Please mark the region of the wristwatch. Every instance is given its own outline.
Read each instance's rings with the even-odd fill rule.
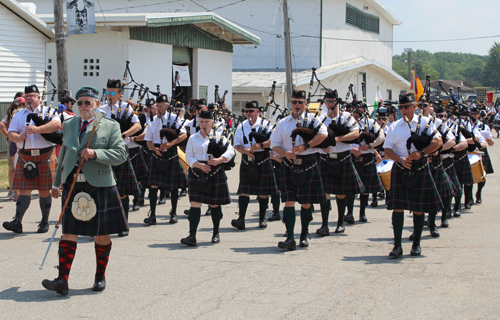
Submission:
[[[121,135],[122,139],[125,139],[126,137],[126,135],[124,133]]]
[[[422,157],[424,157],[425,156],[425,152],[422,150],[421,152],[420,150],[421,156]]]
[[[306,141],[303,145],[305,149],[306,150],[310,148],[309,142],[308,144]]]

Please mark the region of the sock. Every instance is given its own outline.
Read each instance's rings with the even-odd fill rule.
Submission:
[[[160,189],[160,200],[164,199],[166,196],[167,190],[165,189]]]
[[[437,226],[435,224],[437,212],[430,212],[428,216],[429,223],[429,227],[434,228]]]
[[[59,257],[59,278],[64,278],[67,283],[68,281],[69,275],[76,251],[77,246],[77,242],[64,240],[59,240],[59,249],[58,253]]]
[[[280,195],[278,194],[276,195],[272,195],[271,197],[271,201],[273,208],[273,210],[274,212],[279,214],[281,200],[280,199]]]
[[[404,212],[399,212],[393,211],[392,216],[392,220],[395,244],[401,246],[402,240],[402,234],[404,222]]]
[[[249,202],[250,198],[249,196],[242,196],[240,195],[238,199],[239,207],[239,219],[245,219],[245,217]]]
[[[158,195],[158,188],[150,188],[149,191],[149,198],[151,213],[151,215],[155,215],[157,203]]]
[[[476,185],[478,186],[476,196],[477,197],[479,196],[480,199],[482,191],[482,190],[485,185],[485,183],[486,181],[482,182],[480,182]]]
[[[336,202],[337,202],[338,215],[338,219],[337,224],[338,226],[343,225],[344,225],[344,218],[347,200],[347,198],[341,199],[340,200],[337,196]]]
[[[146,189],[144,181],[141,181],[140,190],[141,193],[139,197],[137,198],[143,201],[145,197],[145,193]]]
[[[328,221],[331,204],[331,202],[329,198],[325,203],[320,204],[321,210],[322,223],[321,227],[328,227]]]
[[[368,203],[369,195],[370,194],[361,194],[360,197],[360,216],[363,215],[365,215],[365,209]],[[375,200],[376,198],[376,194],[374,198]]]
[[[374,202],[377,202],[378,200],[378,193],[374,192],[376,193],[372,193],[372,197]]]
[[[52,200],[51,196],[48,197],[39,199],[39,203],[42,214],[42,223],[48,223],[48,221],[50,213],[51,208]]]
[[[189,232],[191,236],[196,236],[197,229],[200,221],[201,213],[201,208],[197,208],[191,207],[190,209],[190,213],[188,218],[189,222]]]
[[[459,194],[455,196],[455,200],[454,207],[455,210],[459,210],[460,208],[461,202],[462,192],[459,192]]]
[[[221,217],[221,207],[219,204],[219,206],[215,208],[213,206],[211,209],[211,216],[213,224],[213,234],[217,234],[219,233],[219,229]]]
[[[264,198],[260,198],[259,196],[258,200],[259,204],[259,220],[263,220],[265,219],[265,215],[268,205],[268,197]]]
[[[294,229],[296,216],[295,209],[294,207],[285,207],[283,211],[283,220],[285,223],[286,229],[288,236],[287,240],[288,239],[290,239],[294,240]]]
[[[346,195],[348,196],[344,199],[347,199],[347,214],[349,215],[353,215],[353,210],[354,206],[355,196],[354,194],[349,194],[351,195]]]
[[[441,220],[442,222],[446,220],[447,218],[446,219],[447,214],[451,209],[452,202],[453,198],[450,198],[444,202],[444,205],[442,211]]]
[[[25,213],[29,207],[31,200],[31,196],[19,195],[16,204],[16,213],[15,218],[20,224],[22,221],[23,217]]]
[[[96,264],[96,276],[98,276],[105,277],[105,273],[107,265],[108,265],[110,250],[111,250],[112,242],[111,242],[107,245],[100,245],[96,243],[95,242]]]
[[[171,214],[176,214],[177,207],[179,196],[179,194],[178,189],[172,189],[171,191],[170,189],[171,195]]]
[[[301,235],[305,235],[308,233],[308,229],[310,221],[312,221],[312,204],[311,207],[307,209],[306,209],[303,207],[301,207],[300,217],[301,221]]]
[[[466,203],[470,201],[472,198],[472,193],[473,185],[464,185],[464,199]]]
[[[128,218],[130,203],[129,196],[124,197],[126,198],[121,199],[121,200],[125,215],[125,217],[127,220],[128,222]]]
[[[413,246],[420,246],[420,242],[422,231],[424,226],[425,216],[423,215],[419,215],[413,214],[414,233],[414,237]]]

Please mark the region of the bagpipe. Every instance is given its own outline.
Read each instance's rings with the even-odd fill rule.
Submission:
[[[214,124],[208,133],[204,127],[205,132],[209,138],[209,142],[207,150],[207,154],[209,155],[209,158],[218,158],[222,156],[227,150],[231,142],[224,134],[220,134],[219,139],[217,136],[217,127],[214,120]],[[223,168],[227,171],[231,170],[235,165],[235,160],[236,154],[227,162],[222,164]]]
[[[166,138],[168,141],[172,141],[178,138],[184,125],[186,117],[181,124],[177,125],[178,120],[180,111],[175,114],[176,116],[175,120],[171,121],[172,114],[176,108],[179,109],[183,107],[183,103],[177,101],[173,108],[171,105],[167,111],[169,115],[166,124],[165,124],[162,116],[160,114],[160,118],[162,122],[162,128],[160,131],[160,139]]]
[[[355,100],[355,95],[353,92],[353,84],[350,84],[347,92],[345,101],[340,104],[340,108],[338,110],[338,117],[335,121],[333,114],[329,114],[332,116],[332,120],[329,127],[332,131],[336,137],[341,137],[346,135],[350,133],[353,126],[357,123],[355,120],[349,125],[350,120],[354,118],[350,113],[347,118],[343,121],[341,121],[342,117],[342,114],[346,108],[346,107],[350,105],[354,107],[355,109],[353,113],[358,111],[360,102]],[[351,143],[359,143],[358,138],[348,141],[342,141],[342,143],[350,144]],[[349,104],[348,99],[352,95],[353,100]],[[362,111],[358,113],[363,114]],[[332,113],[333,109],[329,112]]]
[[[362,112],[358,109],[356,112],[362,116],[358,120],[358,124],[364,117],[364,125],[361,129],[361,132],[358,139],[359,142],[363,141],[368,145],[372,143],[376,140],[382,129],[380,126],[378,132],[375,132],[375,127],[376,122],[375,119],[370,127],[370,116],[368,112],[368,108],[366,102],[366,89],[365,82],[362,82],[363,102],[363,108],[366,111]]]
[[[411,152],[411,144],[413,144],[418,151],[421,151],[431,144],[434,137],[438,130],[435,130],[429,134],[428,131],[430,127],[430,120],[427,124],[422,132],[420,132],[421,126],[422,115],[419,115],[418,122],[415,130],[413,130],[408,119],[405,114],[404,118],[410,130],[410,136],[407,140],[406,145],[408,153],[409,155]]]

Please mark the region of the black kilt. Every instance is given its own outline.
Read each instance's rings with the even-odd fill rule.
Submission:
[[[443,164],[443,166],[451,181],[453,185],[455,194],[456,195],[460,194],[462,192],[462,188],[456,173],[454,166],[454,162],[453,158],[446,158],[442,160]]]
[[[364,158],[362,162],[356,161],[356,157],[351,157],[354,161],[354,165],[359,176],[365,189],[364,193],[377,193],[383,191],[383,186],[381,182],[377,171],[374,154],[363,154]]]
[[[432,157],[432,163],[428,163],[431,167],[431,173],[433,177],[437,190],[443,202],[445,202],[450,199],[455,195],[455,189],[453,184],[450,178],[444,169],[440,156],[440,155]]]
[[[339,175],[333,175],[329,174],[327,166],[328,166],[329,156],[326,154],[320,154],[320,160],[319,160],[321,176],[325,193],[329,194],[342,195],[365,193],[365,188],[357,171],[356,170],[352,161],[352,156],[350,153],[344,160],[340,162],[341,170]],[[375,173],[376,175],[376,168]]]
[[[466,155],[463,155],[458,158],[457,159],[455,155],[454,163],[455,171],[461,185],[470,185],[474,184],[474,180],[470,163],[468,159],[467,153],[464,154]]]
[[[417,184],[412,188],[408,188],[404,183],[404,171],[399,163],[394,163],[391,173],[391,187],[388,198],[388,203],[387,210],[394,210],[398,209],[403,210],[408,210],[416,212],[434,212],[439,211],[443,208],[443,203],[438,193],[428,165],[428,158],[421,158],[423,159],[413,161],[411,166],[415,169],[423,167],[423,169],[416,171]]]
[[[186,175],[177,152],[177,146],[175,146],[164,153],[162,158],[159,158],[155,153],[150,156],[149,169],[146,187],[156,186],[161,189],[180,189],[187,188],[188,185]],[[166,171],[159,171],[157,165],[158,167],[160,161],[166,161],[163,159],[169,159]]]
[[[218,169],[218,171],[208,179],[211,185],[211,193],[202,193],[199,189],[197,183],[198,179],[197,175],[203,179],[208,176],[200,169],[191,167],[189,171],[188,186],[189,202],[197,202],[212,205],[221,205],[230,204],[231,200],[227,181],[227,177],[224,170],[223,165],[216,167],[212,167],[211,173]]]
[[[272,160],[273,169],[276,183],[276,185],[279,191],[283,190],[282,189],[281,182],[281,171],[280,169],[281,165],[282,164],[274,160]]]
[[[118,191],[121,197],[128,195],[132,195],[137,198],[140,194],[140,190],[138,186],[136,177],[129,157],[127,157],[127,160],[123,163],[117,166],[112,166],[115,176],[117,184]]]
[[[325,193],[322,180],[318,166],[318,161],[316,160],[305,164],[301,166],[294,166],[297,167],[302,167],[303,169],[312,168],[306,172],[307,178],[305,184],[299,187],[293,185],[290,180],[294,178],[290,166],[292,165],[286,162],[288,161],[284,159],[280,167],[280,176],[282,189],[281,190],[281,198],[283,203],[287,201],[293,201],[302,204],[325,203],[327,199]]]
[[[247,178],[247,171],[249,166],[246,161],[242,159],[242,162],[240,166],[240,179],[239,186],[237,192],[238,195],[242,194],[257,195],[274,195],[278,194],[274,172],[270,157],[262,161],[256,161],[260,173],[260,177],[255,180],[251,180]]]
[[[482,160],[485,171],[488,174],[493,174],[494,172],[494,170],[492,164],[491,159],[488,152],[487,148],[486,148],[479,150],[484,152],[484,155],[482,156]]]
[[[143,183],[147,180],[148,172],[148,167],[143,155],[144,153],[143,149],[140,145],[139,147],[129,149],[129,155],[134,171],[137,181]]]
[[[128,225],[121,202],[119,193],[116,186],[110,187],[101,187],[97,188],[92,186],[87,183],[76,183],[72,194],[69,201],[62,220],[62,234],[68,234],[94,236],[116,234],[128,230]],[[73,197],[81,191],[89,193],[96,203],[97,211],[96,215],[90,221],[82,221],[75,219],[71,211],[73,199]],[[62,200],[63,204],[69,192],[69,186],[65,184],[63,189]]]

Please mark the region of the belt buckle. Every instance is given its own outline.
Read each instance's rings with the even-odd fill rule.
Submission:
[[[363,156],[359,156],[361,157],[355,157],[355,161],[358,162],[363,162]]]
[[[338,154],[336,153],[329,153],[329,158],[332,159],[337,159],[338,158]]]
[[[293,159],[293,164],[296,165],[302,165],[302,159],[300,158],[295,158],[297,159]]]
[[[41,150],[37,149],[32,150],[34,149],[30,150],[31,152],[31,156],[38,156],[40,155],[40,151]]]
[[[82,183],[82,182],[86,182],[86,178],[85,178],[84,174],[80,173],[76,178],[77,182]]]

